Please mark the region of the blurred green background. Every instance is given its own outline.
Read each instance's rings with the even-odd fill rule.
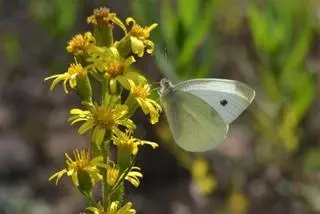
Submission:
[[[136,118],[138,126],[137,134],[141,137],[158,142],[161,148],[155,151],[144,150],[139,154],[138,163],[143,169],[144,178],[139,189],[128,188],[127,196],[139,213],[167,214],[307,214],[320,213],[320,23],[320,0],[312,0],[123,0],[112,1],[100,0],[0,0],[0,198],[0,214],[79,214],[84,205],[80,195],[67,178],[57,187],[48,181],[48,177],[54,172],[63,167],[64,153],[86,145],[86,138],[77,136],[75,129],[67,125],[68,110],[80,104],[75,94],[65,95],[60,86],[52,93],[48,92],[49,85],[42,80],[51,74],[65,72],[68,64],[73,58],[65,52],[66,43],[73,35],[91,30],[85,19],[98,6],[108,6],[123,20],[132,15],[140,24],[149,25],[156,22],[160,25],[152,34],[151,38],[156,44],[156,56],[147,56],[137,64],[137,69],[141,70],[153,83],[166,76],[175,82],[198,77],[214,77],[235,79],[245,82],[255,89],[257,93],[255,101],[243,115],[231,125],[227,140],[215,150],[202,154],[190,154],[181,150],[172,142],[165,118],[154,128],[150,127],[146,117],[138,114]],[[122,34],[117,28],[116,37]]]

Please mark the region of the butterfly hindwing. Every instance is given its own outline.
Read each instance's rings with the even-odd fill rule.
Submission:
[[[200,98],[191,93],[180,90],[173,90],[169,96],[162,97],[162,103],[165,110],[172,134],[177,144],[187,151],[200,152],[209,150],[215,147],[219,144],[223,142],[228,130],[228,126],[220,115],[209,105]]]

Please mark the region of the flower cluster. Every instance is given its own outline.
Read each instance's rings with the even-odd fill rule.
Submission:
[[[93,26],[94,31],[75,35],[68,43],[67,50],[74,58],[66,72],[49,76],[45,80],[52,80],[51,91],[61,82],[64,90],[68,94],[69,90],[74,90],[79,97],[83,107],[70,109],[69,125],[78,125],[77,129],[79,135],[89,134],[91,139],[86,149],[75,150],[72,157],[65,153],[65,168],[51,176],[49,180],[55,180],[57,184],[64,175],[70,177],[73,183],[84,196],[88,203],[88,208],[84,209],[86,213],[103,214],[107,213],[114,214],[136,213],[130,202],[123,204],[124,182],[128,182],[137,188],[143,175],[140,168],[134,165],[140,146],[149,145],[154,149],[158,147],[156,143],[136,138],[133,136],[136,126],[132,118],[136,111],[140,108],[144,114],[149,116],[151,125],[157,123],[159,119],[159,115],[162,110],[159,104],[151,98],[151,86],[146,78],[140,73],[131,68],[136,61],[136,57],[142,57],[145,53],[152,54],[154,50],[154,44],[149,38],[151,31],[157,28],[157,23],[145,27],[139,26],[133,18],[127,18],[125,24],[112,12],[107,8],[102,7],[95,10],[93,14],[87,18],[87,22]],[[92,190],[97,183],[102,183],[103,196],[101,201],[96,201]],[[113,29],[116,25],[124,31],[124,37],[116,41],[113,37]],[[110,149],[112,145],[118,150],[115,159],[110,157]],[[100,87],[90,87],[94,84]]]

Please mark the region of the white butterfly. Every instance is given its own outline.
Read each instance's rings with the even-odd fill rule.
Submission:
[[[206,78],[208,79],[196,79],[190,80],[174,85],[167,79],[162,79],[160,83],[161,87],[159,91],[161,102],[165,111],[172,134],[177,144],[185,150],[195,152],[203,152],[212,149],[223,142],[228,131],[228,125],[238,117],[249,105],[253,100],[255,96],[255,91],[245,84],[238,81],[222,79]]]

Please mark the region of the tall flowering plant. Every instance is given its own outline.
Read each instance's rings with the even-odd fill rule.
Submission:
[[[139,167],[135,165],[135,159],[141,146],[148,145],[154,149],[158,147],[156,143],[136,138],[133,136],[136,126],[132,118],[139,107],[149,117],[151,125],[157,123],[162,109],[158,103],[150,97],[151,86],[145,77],[141,74],[128,69],[137,59],[143,57],[145,53],[152,54],[154,50],[154,43],[148,39],[152,30],[156,28],[157,24],[145,27],[139,26],[133,18],[127,18],[125,24],[117,17],[116,13],[112,13],[108,8],[103,7],[95,10],[91,16],[87,18],[87,22],[93,26],[93,32],[88,32],[74,36],[68,43],[67,51],[74,56],[74,60],[69,66],[65,73],[48,76],[45,80],[52,80],[51,91],[61,82],[66,94],[71,90],[75,90],[81,101],[83,108],[75,108],[70,110],[70,117],[68,121],[71,126],[77,126],[78,135],[90,134],[91,138],[85,149],[75,149],[72,155],[65,154],[65,168],[52,175],[48,180],[54,180],[57,185],[63,176],[70,177],[74,185],[84,197],[88,206],[83,212],[97,214],[127,214],[136,213],[131,202],[123,203],[124,183],[128,182],[137,188],[143,175]],[[124,33],[124,37],[119,40],[113,39],[113,27],[120,27]],[[98,183],[102,183],[102,199],[99,201],[92,191]],[[97,94],[90,88],[93,81],[98,83],[100,90]],[[112,145],[117,149],[116,157],[112,159],[109,152]]]

